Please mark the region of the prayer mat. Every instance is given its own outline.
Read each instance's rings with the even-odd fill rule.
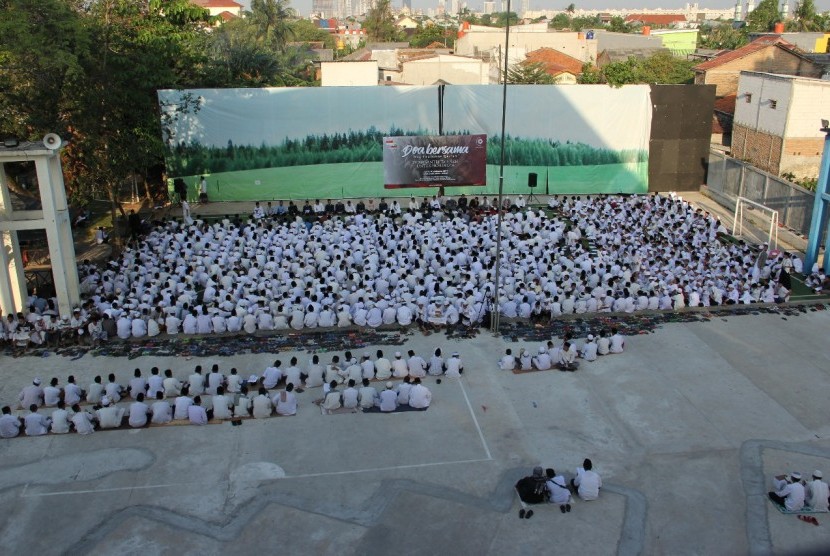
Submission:
[[[781,513],[786,515],[809,514],[823,514],[829,512],[815,510],[805,505],[801,510],[793,511],[788,511],[785,507],[775,503],[767,497],[768,501]]]
[[[428,411],[429,407],[421,409],[411,407],[407,405],[399,405],[394,412],[382,412],[379,407],[366,408],[362,410],[363,413],[382,414],[394,413],[411,412],[421,412]]]
[[[320,405],[321,413],[324,415],[352,414],[360,412],[359,408],[341,408],[334,410],[327,410]]]

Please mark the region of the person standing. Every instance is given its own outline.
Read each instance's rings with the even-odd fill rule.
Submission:
[[[208,203],[208,186],[206,176],[202,175],[200,181],[199,185],[200,195],[200,203]]]

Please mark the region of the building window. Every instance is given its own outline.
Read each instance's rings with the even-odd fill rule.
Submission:
[[[777,107],[777,101],[775,100],[771,100],[769,101],[770,107],[771,109],[775,110]]]
[[[745,102],[747,103],[751,103],[752,99],[752,94],[750,93],[746,93],[745,96]]]

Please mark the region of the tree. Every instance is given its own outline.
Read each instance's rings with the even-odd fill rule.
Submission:
[[[731,23],[722,23],[714,26],[702,28],[699,37],[699,46],[703,48],[719,50],[727,49],[732,50],[739,48],[747,43],[747,38],[746,33],[742,30],[735,29]]]
[[[290,22],[290,26],[293,36],[294,41],[299,42],[322,42],[325,48],[336,48],[336,42],[333,35],[318,27],[314,23],[307,19],[298,19]]]
[[[367,14],[362,26],[366,30],[370,40],[381,42],[393,42],[399,38],[399,32],[395,25],[390,0],[375,0]]]
[[[590,64],[583,65],[583,73],[578,82],[585,84],[592,83],[607,83],[613,86],[642,83],[647,84],[655,83],[660,84],[687,84],[693,82],[694,74],[692,69],[694,62],[676,58],[665,52],[660,52],[646,59],[631,57],[624,61],[613,62],[598,70]]]
[[[544,66],[540,63],[529,63],[519,62],[508,68],[507,75],[507,82],[511,84],[552,84],[555,82],[553,77],[545,71]]]
[[[751,13],[746,16],[747,27],[749,31],[764,32],[773,31],[775,23],[781,21],[777,0],[762,0]]]
[[[623,18],[619,16],[615,16],[611,18],[611,19],[607,27],[609,31],[613,32],[624,33],[630,33],[634,30],[631,25],[627,24]]]
[[[566,8],[565,10],[568,14],[572,15],[575,12],[576,8],[574,3],[570,3]]]
[[[818,20],[814,2],[813,0],[801,0],[795,4],[794,19],[787,24],[792,30],[801,32],[808,31],[817,31],[821,29],[819,20]]]
[[[591,63],[589,62],[583,64],[581,74],[578,79],[579,84],[597,84],[605,82],[601,71]]]
[[[438,41],[448,47],[452,47],[454,43],[454,37],[451,31],[437,24],[425,26],[419,26],[410,38],[410,46],[417,48],[421,48]]]
[[[563,29],[570,28],[571,24],[571,17],[565,13],[557,13],[551,20],[548,27],[559,30]]]
[[[497,12],[492,14],[491,24],[496,27],[506,27],[509,19],[510,26],[513,26],[517,24],[519,20],[518,14],[512,11],[508,14],[507,12]]]
[[[249,16],[256,26],[256,37],[276,50],[281,50],[294,36],[290,21],[296,17],[296,13],[289,5],[288,0],[251,0],[251,11]]]

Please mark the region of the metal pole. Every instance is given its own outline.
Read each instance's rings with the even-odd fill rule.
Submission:
[[[830,160],[830,127],[824,119],[821,131],[825,133],[823,153],[820,165],[820,170],[815,192],[815,198],[804,264],[804,274],[810,275],[813,265],[817,262],[822,240],[822,227],[830,198]],[[823,266],[825,271],[830,270],[830,258],[825,251]]]
[[[495,279],[495,289],[491,314],[491,329],[493,333],[498,333],[500,316],[499,312],[500,304],[500,265],[502,234],[503,210],[502,206],[505,156],[505,137],[506,119],[508,72],[509,46],[509,38],[511,1],[507,0],[504,60],[504,69],[502,77],[503,83],[503,97],[501,131],[501,145],[497,213],[497,237]]]

